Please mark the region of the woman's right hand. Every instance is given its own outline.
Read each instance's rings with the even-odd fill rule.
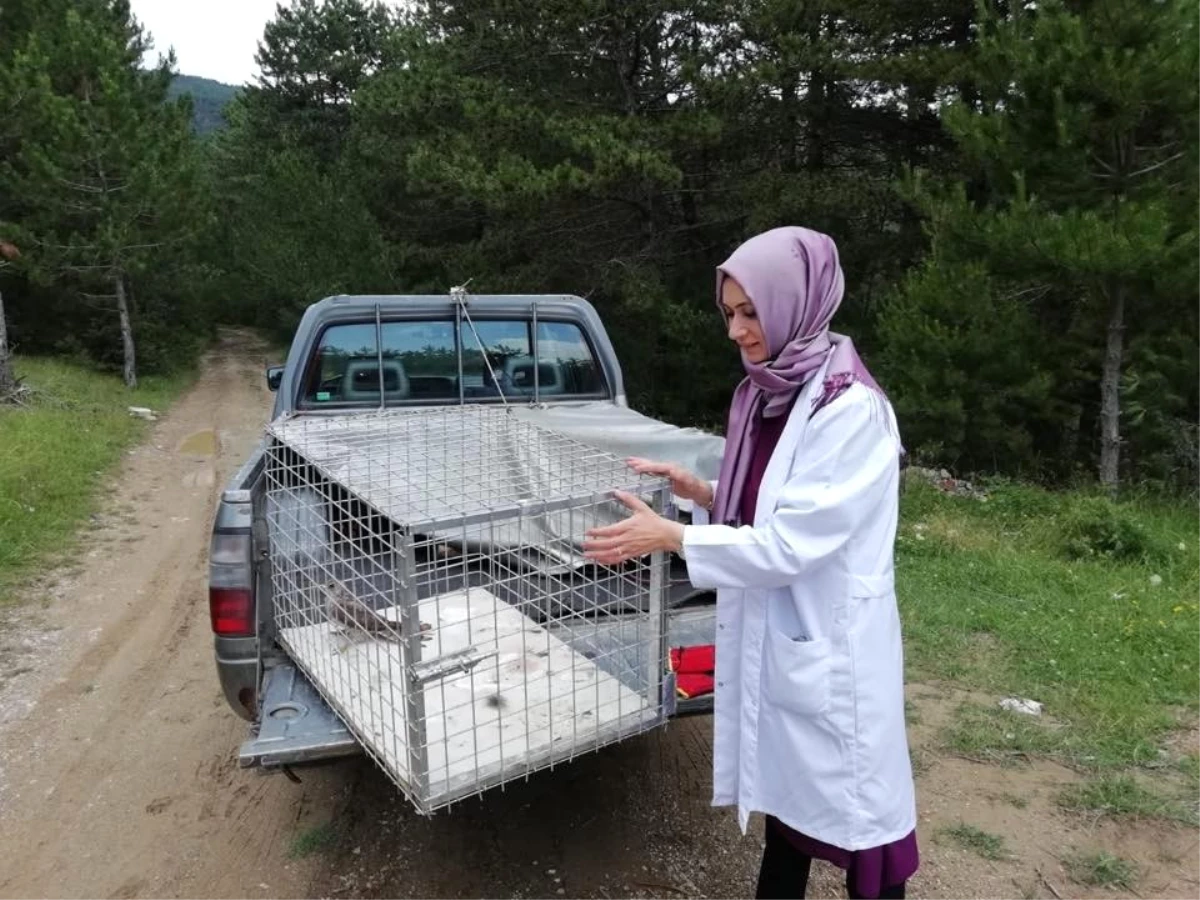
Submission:
[[[636,473],[666,477],[670,479],[672,491],[679,499],[689,500],[706,509],[712,506],[713,494],[711,485],[688,470],[674,463],[659,462],[638,458],[631,458],[626,462]]]

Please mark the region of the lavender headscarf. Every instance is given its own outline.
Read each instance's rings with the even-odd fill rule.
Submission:
[[[743,361],[747,376],[735,390],[729,418],[725,450],[712,511],[712,522],[727,524],[736,513],[751,461],[760,411],[766,419],[786,413],[796,395],[832,355],[822,389],[817,391],[810,414],[833,400],[856,381],[882,394],[848,337],[829,332],[829,324],[843,297],[844,281],[834,240],[824,234],[798,227],[783,227],[760,234],[743,243],[717,271],[717,302],[720,307],[724,278],[734,278],[752,301],[771,357],[761,365]]]

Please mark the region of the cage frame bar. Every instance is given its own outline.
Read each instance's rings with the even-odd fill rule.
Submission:
[[[414,783],[414,791],[422,800],[420,806],[424,806],[429,795],[428,725],[425,704],[425,682],[419,676],[422,651],[422,635],[420,619],[420,601],[413,564],[415,549],[411,533],[403,530],[400,544],[401,560],[400,589],[402,593],[400,620],[402,644],[404,652],[405,696],[408,765],[410,781]]]

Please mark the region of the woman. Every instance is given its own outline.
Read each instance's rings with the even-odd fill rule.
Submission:
[[[843,294],[843,278],[833,240],[808,229],[787,227],[747,240],[718,270],[718,299],[748,375],[734,393],[720,478],[713,485],[674,465],[631,460],[638,472],[669,476],[675,495],[696,505],[692,526],[669,521],[629,494],[617,494],[633,515],[619,523],[590,531],[584,552],[597,563],[614,564],[663,549],[682,553],[695,587],[717,589],[714,805],[737,805],[743,832],[753,811],[766,814],[766,846],[758,883],[758,897],[803,897],[813,857],[844,867],[850,897],[900,897],[918,864],[914,791],[905,727],[901,633],[893,583],[893,545],[898,515],[899,441],[892,409],[847,338],[828,331]]]

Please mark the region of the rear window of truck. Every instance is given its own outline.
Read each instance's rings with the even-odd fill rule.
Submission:
[[[582,329],[573,322],[538,321],[535,336],[532,320],[481,320],[461,326],[461,385],[459,360],[460,348],[454,320],[384,321],[378,328],[374,322],[335,324],[325,327],[305,373],[299,405],[309,408],[342,405],[379,405],[382,387],[384,405],[444,404],[458,402],[499,402],[502,396],[511,399],[601,399],[609,396],[603,374],[593,349]]]

